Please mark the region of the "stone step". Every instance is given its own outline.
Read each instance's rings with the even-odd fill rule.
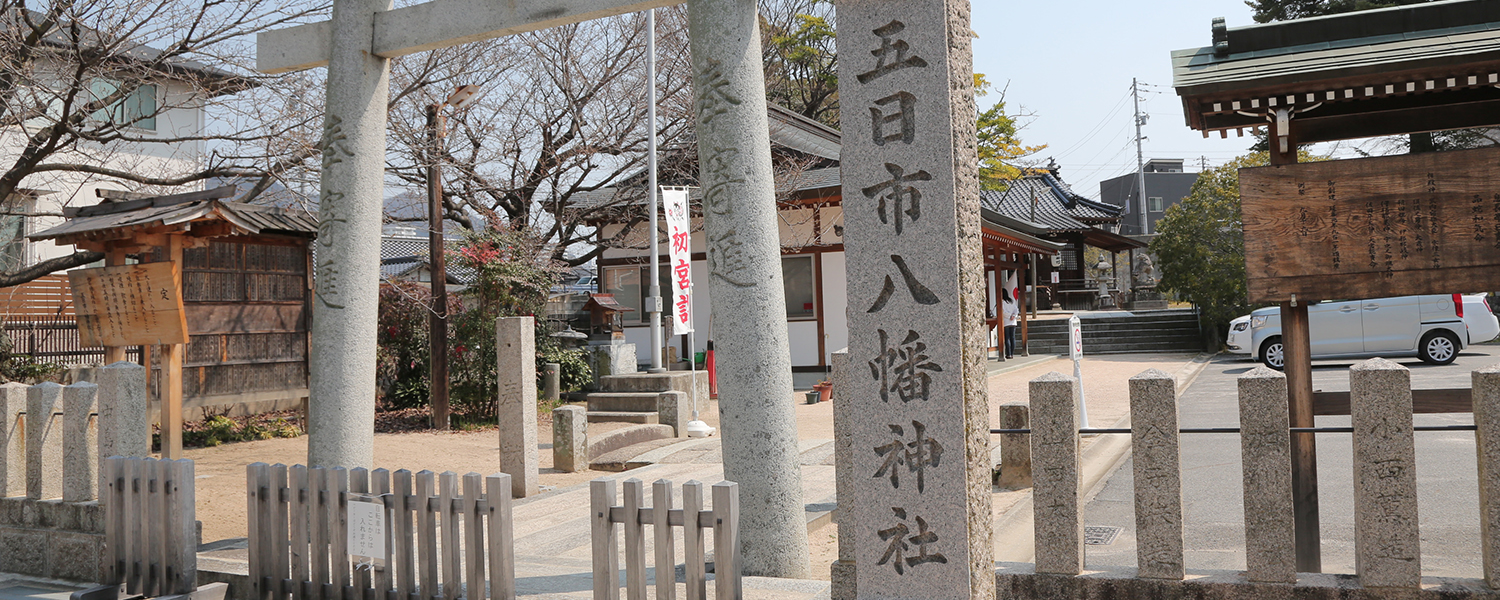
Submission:
[[[675,438],[673,429],[670,425],[650,424],[641,424],[614,430],[604,434],[591,441],[589,445],[589,457],[596,458],[628,446],[668,438],[683,440],[688,438]]]
[[[694,377],[691,371],[669,371],[662,373],[637,373],[605,376],[600,378],[599,385],[601,391],[610,392],[660,392],[674,390],[687,392],[690,387],[690,380]],[[698,371],[697,376],[700,386],[706,386],[707,371]]]
[[[659,423],[659,413],[654,411],[650,412],[636,411],[591,411],[587,412],[587,422],[622,422],[654,425]]]
[[[591,411],[618,411],[651,412],[657,411],[657,404],[660,392],[625,392],[613,391],[611,392],[592,392],[587,395],[588,407]]]

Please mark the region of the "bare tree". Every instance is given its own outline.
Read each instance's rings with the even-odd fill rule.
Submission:
[[[391,118],[393,143],[387,173],[415,199],[426,186],[426,167],[438,159],[443,165],[445,219],[471,229],[490,223],[523,229],[547,241],[553,259],[579,266],[603,252],[594,243],[594,221],[644,196],[644,182],[634,182],[635,192],[601,199],[588,193],[623,186],[625,179],[645,167],[647,145],[645,16],[637,14],[549,29],[402,59],[393,66]],[[690,83],[685,16],[680,9],[658,10],[659,136],[665,148],[677,145],[689,132]],[[425,116],[426,106],[443,100],[458,84],[481,85],[481,97],[450,120],[445,146],[438,154],[430,145]],[[425,209],[396,206],[388,215],[395,221],[425,221]]]
[[[247,0],[233,3],[160,0],[122,0],[87,2],[61,0],[32,4],[18,0],[0,0],[0,201],[32,188],[67,192],[101,180],[111,180],[140,191],[161,191],[218,178],[244,178],[256,181],[249,198],[265,190],[278,175],[318,154],[312,138],[293,134],[319,116],[300,102],[301,89],[312,86],[306,77],[267,77],[255,75],[244,63],[254,57],[254,33],[299,22],[328,7],[297,0]],[[28,266],[14,265],[0,276],[0,286],[22,283],[39,276],[98,260],[97,253],[82,252]],[[48,216],[56,211],[17,211],[7,202],[6,212],[28,217]]]

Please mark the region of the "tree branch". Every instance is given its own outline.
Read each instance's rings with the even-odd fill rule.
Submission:
[[[78,251],[71,255],[49,259],[12,272],[0,273],[0,288],[23,284],[58,271],[65,270],[84,265],[103,259],[104,255],[98,252],[84,251]]]

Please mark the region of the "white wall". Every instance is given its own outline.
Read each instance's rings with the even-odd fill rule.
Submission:
[[[182,174],[201,169],[205,163],[205,142],[197,140],[170,143],[148,142],[114,142],[109,144],[81,143],[75,149],[55,154],[45,160],[43,164],[66,163],[86,164],[153,176]],[[60,212],[63,208],[93,205],[98,202],[96,189],[160,192],[99,175],[62,171],[38,173],[23,179],[20,187],[54,192],[37,198],[36,212]],[[192,88],[183,84],[162,82],[158,87],[158,106],[168,107],[156,116],[156,130],[131,129],[128,135],[151,139],[167,139],[200,135],[205,125],[202,103],[192,95]],[[11,165],[24,146],[26,132],[13,128],[0,131],[0,163]],[[74,252],[73,246],[58,246],[49,241],[29,244],[29,258],[32,263]],[[30,220],[28,233],[35,233],[63,223],[65,219],[58,217],[37,217]],[[202,183],[174,187],[165,192],[172,193],[202,189]]]
[[[825,364],[831,364],[831,354],[848,346],[846,267],[845,254],[841,252],[829,252],[821,255],[824,306],[821,307],[825,321],[824,328],[825,336]]]

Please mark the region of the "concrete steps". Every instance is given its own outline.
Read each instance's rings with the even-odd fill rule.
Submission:
[[[625,411],[591,411],[586,412],[588,422],[592,423],[607,422],[618,422],[644,424],[656,424],[660,422],[659,412]]]
[[[588,407],[590,411],[626,411],[655,412],[657,408],[657,400],[661,390],[639,392],[605,391],[589,393],[587,397]]]
[[[1106,313],[1081,316],[1081,323],[1085,354],[1104,354],[1150,352],[1200,352],[1202,343],[1196,314],[1190,308],[1139,313]],[[1033,322],[1029,327],[1029,346],[1032,354],[1069,354],[1068,320],[1064,319],[1050,319]]]
[[[670,371],[662,373],[636,373],[602,376],[597,383],[599,389],[586,395],[589,411],[587,417],[589,422],[623,422],[645,424],[655,424],[661,421],[658,406],[658,397],[662,392],[677,391],[687,394],[690,401],[696,388],[698,398],[707,399],[707,372]]]

